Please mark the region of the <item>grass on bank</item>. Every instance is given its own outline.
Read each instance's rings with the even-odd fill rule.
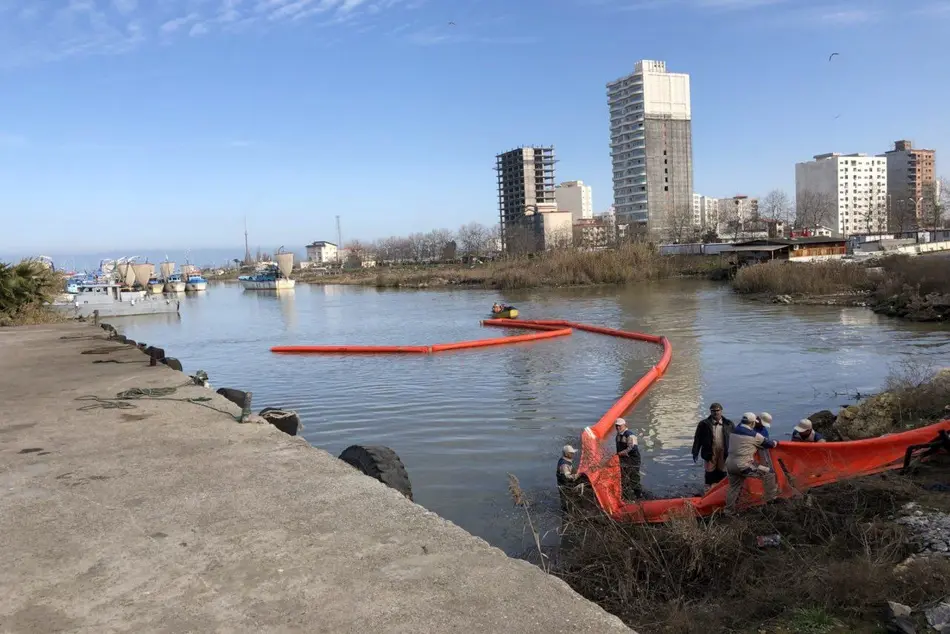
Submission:
[[[63,281],[60,275],[37,260],[28,259],[16,264],[0,263],[0,326],[10,326],[62,322],[62,316],[46,308],[44,304],[50,302],[62,288]]]
[[[768,293],[778,295],[827,295],[868,290],[872,283],[866,267],[856,264],[838,261],[822,261],[811,263],[791,263],[779,261],[771,261],[765,263],[742,267],[737,272],[733,281],[733,287],[737,292],[751,294]]]
[[[822,487],[796,499],[750,510],[736,518],[727,519],[720,515],[701,521],[684,517],[663,525],[652,526],[618,523],[602,517],[573,513],[565,526],[560,553],[551,570],[579,592],[640,631],[681,633],[815,631],[873,631],[879,625],[887,600],[919,607],[944,597],[950,585],[950,559],[944,557],[908,559],[913,550],[904,527],[891,520],[906,502],[920,499],[921,490],[913,480],[892,473]],[[758,548],[756,536],[781,534],[780,547]],[[950,465],[940,465],[946,477]]]
[[[416,265],[349,271],[330,276],[309,275],[303,270],[297,276],[301,282],[356,284],[388,288],[408,287],[413,288],[456,285],[492,288],[501,290],[540,287],[615,285],[689,275],[708,275],[721,266],[720,258],[713,256],[662,256],[649,244],[634,243],[622,245],[615,249],[592,251],[570,249],[547,252],[533,257],[512,258],[475,265],[448,264],[438,265]]]
[[[950,295],[950,258],[942,256],[916,256],[896,255],[881,259],[873,269],[862,264],[837,261],[821,261],[809,263],[792,263],[775,261],[743,267],[735,275],[733,286],[738,293],[804,296],[849,293],[867,293],[876,301],[885,301],[896,296],[908,300],[920,298],[933,294]]]

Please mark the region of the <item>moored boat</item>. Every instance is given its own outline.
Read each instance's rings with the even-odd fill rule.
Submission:
[[[185,292],[186,288],[186,283],[180,274],[170,274],[167,278],[164,285],[164,292],[169,293],[178,293]]]
[[[165,283],[161,280],[157,278],[152,278],[148,280],[147,286],[149,293],[156,294],[161,294],[164,290]]]
[[[194,292],[205,291],[207,288],[207,280],[199,274],[193,273],[189,275],[185,284],[185,290],[189,292]]]
[[[72,299],[68,301],[58,300],[50,306],[70,318],[87,318],[98,312],[99,317],[114,317],[150,314],[163,314],[178,313],[180,305],[178,301],[150,295],[146,295],[145,291],[125,291],[120,284],[112,282],[102,283],[83,283],[79,285],[75,294],[70,294]]]
[[[278,263],[269,262],[260,264],[254,275],[239,276],[238,280],[245,290],[289,290],[295,288],[295,280],[289,277],[293,264],[293,253],[279,253],[277,257]]]

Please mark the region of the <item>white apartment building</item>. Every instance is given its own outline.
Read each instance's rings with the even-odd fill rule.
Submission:
[[[887,159],[860,153],[843,155],[838,153],[828,153],[815,156],[813,161],[796,164],[796,212],[800,223],[806,226],[819,225],[829,227],[838,234],[846,236],[887,231],[888,222],[887,209]]]
[[[720,214],[719,213],[720,199],[694,193],[692,197],[693,224],[698,227],[704,230],[711,230],[716,231],[719,223]]]
[[[306,246],[307,257],[308,261],[322,264],[339,262],[339,250],[337,245],[333,243],[324,241],[317,241]]]
[[[613,176],[614,202],[619,222],[652,232],[661,231],[671,210],[691,207],[693,179],[691,135],[690,87],[688,74],[667,72],[664,61],[643,60],[637,63],[632,74],[607,84]]]
[[[555,197],[558,210],[571,212],[573,221],[576,222],[583,219],[589,219],[593,218],[592,203],[592,188],[581,181],[567,181],[556,186]]]

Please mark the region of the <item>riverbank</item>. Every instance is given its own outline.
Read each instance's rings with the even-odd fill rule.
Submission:
[[[212,631],[225,628],[234,631],[450,632],[473,628],[484,631],[565,632],[629,631],[617,619],[573,592],[561,581],[524,562],[513,559],[324,452],[266,425],[236,423],[237,407],[165,366],[150,367],[141,350],[103,339],[102,331],[82,323],[0,330],[0,399],[5,404],[0,419],[4,468],[0,498],[0,550],[5,558],[0,583],[0,622],[11,631]],[[142,399],[123,409],[78,397],[110,398],[129,388],[177,388],[170,400]]]
[[[723,266],[719,256],[662,256],[647,244],[628,244],[615,249],[596,251],[566,250],[549,252],[530,258],[515,258],[469,265],[455,264],[407,265],[351,270],[330,274],[316,273],[306,269],[295,272],[294,276],[299,283],[360,285],[384,288],[434,288],[451,286],[505,290],[526,288],[616,285],[686,276],[711,277]],[[216,279],[236,279],[236,274],[230,272]]]
[[[761,301],[788,304],[834,305],[867,307],[877,313],[918,322],[950,322],[950,259],[942,256],[891,256],[880,261],[880,266],[870,267],[861,264],[832,261],[790,264],[776,261],[744,267],[738,271],[732,283],[736,292]]]
[[[904,474],[891,472],[820,487],[788,501],[751,509],[732,519],[718,514],[702,522],[686,518],[657,527],[623,524],[577,510],[565,526],[561,550],[552,571],[581,593],[642,631],[683,633],[721,631],[762,634],[879,632],[895,621],[888,612],[890,602],[923,632],[929,631],[928,617],[950,622],[950,611],[934,610],[941,602],[950,603],[950,456],[943,455]],[[945,417],[950,397],[950,370],[934,374],[919,366],[909,366],[891,376],[885,390],[837,413],[819,412],[811,417],[817,428],[835,440],[868,438],[928,425]],[[759,546],[758,537],[778,535],[778,544]]]

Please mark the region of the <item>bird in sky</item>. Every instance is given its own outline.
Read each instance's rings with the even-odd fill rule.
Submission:
[[[830,55],[829,55],[828,59],[829,63],[833,58],[834,57],[839,55],[839,53],[838,52],[834,52]]]
[[[453,21],[449,21],[451,22],[448,22],[448,26],[454,27],[457,24]]]

